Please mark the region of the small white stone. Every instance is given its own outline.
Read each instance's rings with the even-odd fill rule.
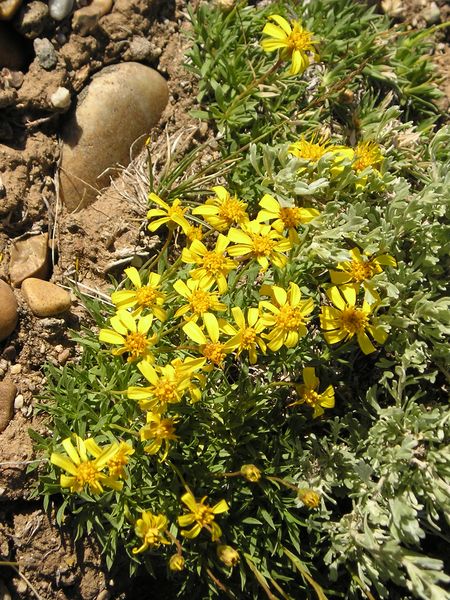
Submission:
[[[74,0],[49,0],[48,5],[49,3],[49,10],[50,16],[54,19],[59,21],[64,19],[72,11]]]
[[[58,87],[56,91],[51,95],[50,100],[53,106],[56,108],[64,110],[69,108],[71,103],[71,97],[70,93],[68,89],[64,87]]]
[[[15,399],[14,402],[14,406],[15,410],[17,410],[21,409],[24,405],[24,398],[22,394],[18,394]]]
[[[15,364],[10,367],[10,373],[14,375],[19,374],[21,373],[22,369],[22,365],[20,364]]]

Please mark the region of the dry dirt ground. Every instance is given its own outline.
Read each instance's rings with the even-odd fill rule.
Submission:
[[[102,35],[85,38],[72,34],[68,24],[64,34],[71,40],[64,51],[69,71],[49,71],[45,82],[38,73],[26,76],[25,100],[21,109],[0,117],[0,126],[11,138],[0,140],[0,174],[7,180],[9,193],[6,201],[0,199],[0,277],[8,281],[8,259],[11,242],[31,232],[48,232],[53,242],[51,281],[69,288],[76,286],[84,293],[96,295],[109,289],[109,275],[119,276],[131,255],[148,256],[159,239],[146,235],[143,226],[148,186],[145,154],[138,156],[127,169],[117,169],[119,175],[91,206],[77,213],[67,213],[57,200],[56,176],[59,153],[58,133],[64,117],[47,113],[41,101],[48,86],[63,83],[77,93],[88,83],[90,77],[105,65],[130,60],[129,41],[136,35],[150,39],[154,50],[144,63],[157,69],[168,81],[170,98],[159,124],[152,132],[151,152],[156,170],[161,169],[167,158],[167,145],[180,154],[206,141],[210,144],[202,159],[206,164],[215,153],[213,133],[207,127],[188,116],[196,97],[195,82],[182,65],[188,42],[185,35],[188,25],[185,0],[116,0],[112,13],[107,16]],[[69,527],[57,528],[53,513],[45,513],[39,501],[29,499],[35,477],[27,474],[28,461],[36,459],[28,429],[32,428],[44,435],[52,435],[45,420],[34,413],[34,406],[45,383],[42,366],[46,360],[59,366],[77,357],[77,349],[67,333],[86,320],[86,312],[77,300],[65,317],[40,319],[32,315],[20,294],[16,292],[19,308],[19,323],[14,333],[0,345],[0,380],[5,377],[15,382],[22,400],[7,428],[0,435],[0,559],[19,562],[20,575],[10,567],[0,567],[0,600],[8,600],[5,584],[12,598],[102,600],[125,598],[171,598],[170,592],[155,591],[153,580],[142,575],[129,582],[125,571],[108,573],[103,564],[99,548],[89,539],[74,544]],[[425,27],[424,11],[431,3],[419,0],[398,1],[398,20],[407,20],[414,27]],[[443,76],[444,108],[448,109],[450,50],[447,39],[442,38],[437,47],[435,59]],[[449,18],[450,6],[442,1],[441,22]],[[50,33],[55,41],[60,30]]]

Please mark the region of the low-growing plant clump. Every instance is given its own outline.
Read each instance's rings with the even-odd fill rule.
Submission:
[[[160,578],[172,579],[176,597],[286,598],[445,598],[449,590],[448,555],[450,500],[450,423],[447,406],[449,301],[446,295],[449,247],[448,205],[450,185],[449,132],[433,102],[439,95],[429,57],[429,34],[392,29],[385,18],[349,0],[316,0],[303,4],[280,2],[261,8],[225,1],[202,4],[192,16],[192,43],[185,65],[198,76],[200,109],[196,114],[216,128],[221,159],[197,173],[191,171],[201,147],[160,176],[151,171],[147,228],[161,236],[161,246],[152,261],[127,268],[106,302],[84,298],[94,321],[74,337],[83,349],[82,359],[61,369],[48,366],[48,389],[43,407],[52,417],[53,438],[33,437],[51,460],[39,483],[46,504],[58,502],[58,521],[72,524],[77,537],[93,532],[101,542],[108,567],[127,556],[132,573],[141,563]]]

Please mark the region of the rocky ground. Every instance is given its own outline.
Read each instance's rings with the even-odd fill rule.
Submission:
[[[151,598],[155,593],[146,579],[128,582],[125,574],[107,573],[98,548],[88,539],[74,545],[68,528],[57,528],[53,514],[44,512],[39,501],[29,499],[35,476],[26,474],[31,461],[36,460],[28,430],[32,428],[44,435],[51,434],[43,417],[35,415],[34,407],[45,382],[42,366],[47,361],[59,366],[77,358],[77,350],[68,333],[88,319],[73,290],[96,296],[107,291],[110,275],[118,276],[123,268],[150,257],[159,239],[147,235],[141,225],[145,215],[147,190],[146,153],[138,153],[150,131],[149,149],[156,172],[162,169],[167,159],[167,149],[181,153],[209,139],[209,148],[201,158],[206,164],[215,153],[213,134],[188,114],[195,101],[195,83],[182,65],[187,42],[186,1],[177,0],[95,0],[91,2],[67,0],[0,0],[0,498],[0,600],[19,598],[106,600],[110,598]],[[381,9],[397,20],[407,20],[412,27],[430,26],[449,19],[450,5],[422,0],[383,0]],[[433,57],[443,74],[443,109],[448,111],[450,50],[443,36]],[[1,560],[19,562],[20,573],[1,564]],[[155,68],[162,77],[148,71]]]

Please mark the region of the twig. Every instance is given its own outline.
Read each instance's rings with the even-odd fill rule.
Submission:
[[[38,592],[31,582],[29,580],[24,574],[20,572],[18,568],[13,565],[11,565],[11,567],[25,582],[34,594],[38,600],[45,600]]]

